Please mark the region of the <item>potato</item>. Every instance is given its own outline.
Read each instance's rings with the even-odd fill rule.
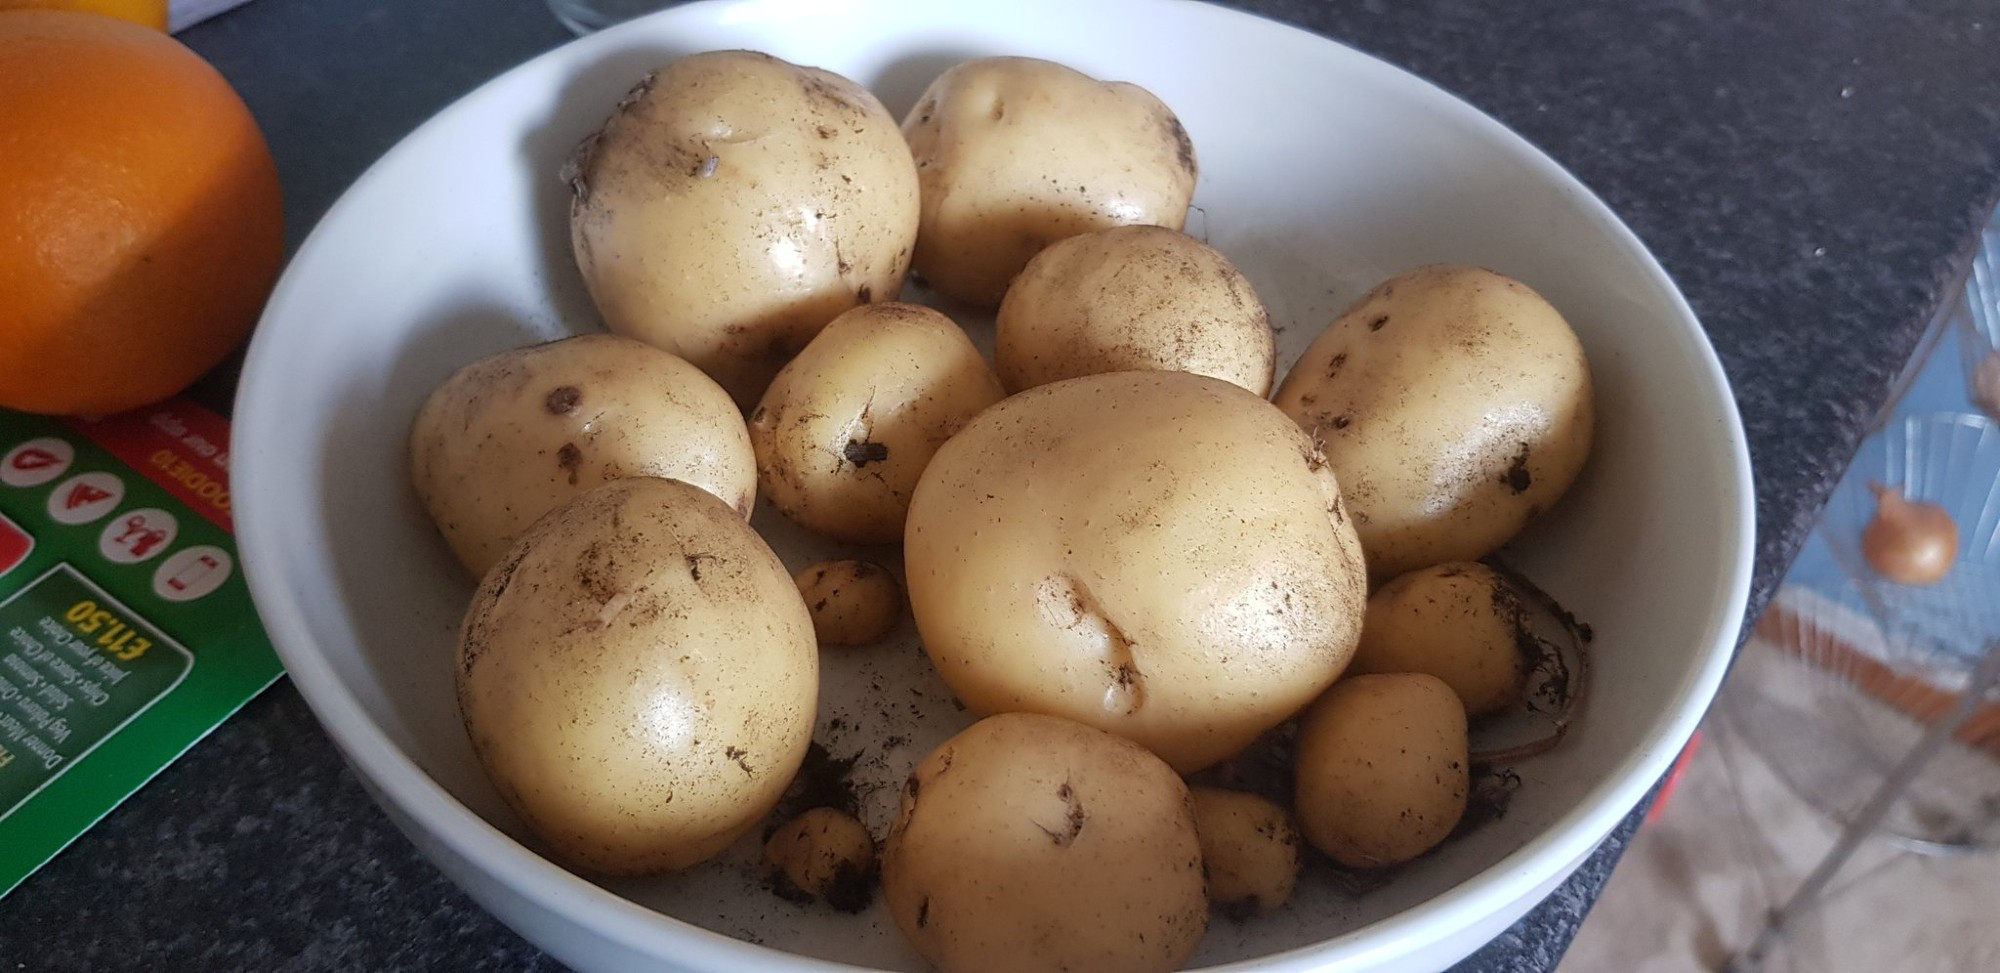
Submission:
[[[585,335],[498,354],[464,367],[433,392],[420,411],[410,432],[410,459],[415,490],[459,559],[475,575],[483,575],[537,518],[599,484],[625,476],[657,476],[685,481],[720,497],[746,519],[754,509],[755,459],[741,415],[721,388],[685,360],[637,341],[609,335]]]
[[[685,56],[647,77],[622,100],[601,129],[583,141],[562,174],[572,187],[572,248],[588,288],[609,328],[681,355],[706,371],[747,408],[778,369],[830,320],[855,305],[896,298],[911,260],[919,209],[916,169],[894,120],[871,93],[836,74],[749,51],[722,51]]]
[[[1512,585],[1494,569],[1474,562],[1449,562],[1398,576],[1371,596],[1357,649],[1349,673],[1425,673],[1443,680],[1459,697],[1470,717],[1502,712],[1519,700],[1527,659],[1520,646],[1526,638],[1523,603]]]
[[[809,610],[818,642],[822,645],[859,646],[878,641],[894,628],[902,614],[903,596],[901,587],[887,568],[858,559],[815,563],[793,577]]]
[[[943,314],[922,306],[891,302],[857,307],[836,319],[779,373],[751,415],[750,432],[763,491],[783,514],[814,532],[845,542],[881,544],[900,540],[913,488],[935,451],[977,413],[1005,396],[1001,384],[962,330]]]
[[[877,876],[874,842],[863,824],[853,816],[832,807],[811,808],[776,830],[765,844],[765,859],[786,894],[825,902],[839,911],[858,912],[870,905]]]
[[[457,656],[456,681],[460,709],[475,752],[503,798],[558,858],[580,869],[607,874],[637,874],[684,868],[717,854],[766,815],[788,787],[809,745],[817,702],[817,653],[807,610],[778,559],[736,512],[704,491],[676,481],[635,476],[598,486],[536,522],[483,579],[465,618]]]
[[[1274,344],[1266,312],[1248,281],[1219,253],[1184,233],[1156,226],[1121,226],[1076,236],[1051,244],[1034,257],[1009,288],[997,315],[995,361],[1001,379],[1011,391],[1094,373],[1131,370],[1177,370],[1215,377],[1243,387],[1261,397],[1269,393],[1273,379]]]
[[[1184,224],[1197,176],[1196,156],[1185,129],[1167,106],[1137,84],[1100,81],[1057,63],[1022,57],[986,57],[959,63],[935,79],[902,123],[918,169],[922,201],[914,267],[939,293],[983,307],[998,305],[1011,279],[1047,244],[1077,234],[1117,225],[1152,224],[1179,230]]]
[[[1325,444],[1326,456],[1339,476],[1372,571],[1383,579],[1442,562],[1475,560],[1500,547],[1561,496],[1585,464],[1594,425],[1592,383],[1583,350],[1561,314],[1526,286],[1486,270],[1432,265],[1384,282],[1338,318],[1304,353],[1274,397],[1278,405]]]
[[[1287,811],[1257,794],[1209,787],[1190,787],[1190,794],[1202,851],[1209,901],[1226,914],[1241,916],[1277,909],[1290,899],[1300,868],[1300,839]]]
[[[1029,713],[988,717],[947,741],[920,763],[904,787],[899,813],[885,842],[882,877],[885,900],[900,931],[922,956],[944,973],[1088,970],[1097,973],[1138,973],[1178,969],[1195,949],[1207,926],[1200,847],[1187,789],[1178,775],[1153,755],[1125,740],[1067,720]]]
[[[1295,759],[1295,802],[1299,827],[1309,843],[1343,865],[1364,869],[1409,861],[1437,845],[1454,830],[1465,809],[1469,787],[1468,732],[1464,709],[1448,685],[1425,674],[1372,674],[1344,678],[1314,704],[1302,721]]]
[[[1365,608],[1365,570],[1332,473],[1301,431],[1266,401],[1229,383],[1181,372],[1119,372],[1055,382],[1014,396],[985,411],[941,448],[917,485],[906,533],[906,583],[924,647],[945,681],[974,713],[1031,711],[1063,716],[1134,739],[1186,774],[1229,757],[1309,702],[1336,677],[1351,656]]]

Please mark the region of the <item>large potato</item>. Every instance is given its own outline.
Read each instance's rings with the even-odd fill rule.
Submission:
[[[923,205],[914,266],[938,292],[986,308],[999,303],[1012,278],[1047,244],[1080,233],[1117,225],[1150,224],[1176,229],[1183,227],[1197,176],[1196,154],[1184,128],[1168,107],[1137,84],[1099,81],[1060,64],[1024,57],[990,57],[961,62],[935,79],[902,123],[919,172]]]
[[[1594,427],[1592,383],[1582,347],[1560,313],[1527,286],[1490,271],[1432,265],[1384,282],[1336,320],[1303,354],[1274,397],[1277,404],[1321,441],[1343,488],[1372,571],[1385,578],[1446,561],[1476,560],[1501,546],[1560,497],[1583,467]]]
[[[1229,383],[1181,372],[1120,372],[1055,382],[1017,395],[982,413],[939,450],[916,488],[906,533],[906,583],[924,647],[948,685],[975,712],[1033,711],[1063,716],[1137,740],[1186,773],[1228,757],[1308,703],[1338,675],[1353,651],[1365,606],[1365,568],[1333,474],[1301,431],[1267,402]]]
[[[1208,922],[1200,845],[1187,787],[1171,768],[1133,743],[1067,720],[1029,714],[1007,714],[984,719],[943,744],[920,763],[907,783],[882,858],[884,899],[905,938],[943,973],[1092,971],[1096,973],[1146,973],[1179,969],[1199,943]]]
[[[1274,344],[1267,314],[1246,278],[1218,252],[1184,233],[1156,226],[1123,226],[1075,236],[1053,243],[1034,257],[1010,286],[997,314],[995,360],[1000,379],[1013,391],[1083,375],[1123,370],[1177,370],[1212,376],[1267,396],[1273,380]]]
[[[735,511],[702,490],[677,482],[640,476],[599,486],[537,522],[483,580],[465,617],[456,667],[458,703],[475,751],[502,797],[561,860],[600,873],[644,873],[688,867],[721,851],[769,812],[791,782],[809,745],[817,700],[817,652],[808,611],[780,562]]]
[[[1473,562],[1447,562],[1397,577],[1371,595],[1358,648],[1348,671],[1355,674],[1416,672],[1436,676],[1452,688],[1472,717],[1505,711],[1519,699],[1527,665],[1535,657],[1525,625],[1525,606],[1511,583],[1492,568]]]
[[[573,188],[572,233],[574,252],[590,292],[611,330],[650,342],[695,362],[747,407],[775,372],[827,322],[857,304],[896,298],[911,260],[918,219],[917,180],[910,153],[894,120],[871,93],[839,75],[743,50],[685,56],[648,77],[625,97],[602,128],[582,143],[564,173]]]
[[[1371,674],[1344,678],[1313,705],[1301,723],[1295,757],[1295,797],[1298,826],[1309,843],[1341,864],[1359,868],[1383,867],[1414,859],[1448,837],[1464,814],[1470,781],[1467,719],[1456,694],[1444,682],[1426,674]]]
[[[834,320],[777,376],[751,415],[750,430],[762,490],[781,512],[808,529],[838,540],[857,543],[892,543],[900,539],[912,491],[935,451],[977,413],[1006,395],[999,381],[963,331],[944,314],[918,305],[888,302],[857,307]]]
[[[637,341],[609,335],[586,335],[497,354],[462,368],[429,396],[409,434],[413,482],[422,502],[463,564],[475,575],[483,574],[537,518],[601,483],[626,476],[655,476],[685,481],[718,496],[746,518],[752,513],[756,481],[754,457],[741,414],[721,388],[685,360]]]

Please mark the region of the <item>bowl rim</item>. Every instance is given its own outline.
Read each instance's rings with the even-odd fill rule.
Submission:
[[[1402,89],[1576,196],[1584,212],[1613,238],[1619,259],[1638,271],[1693,339],[1697,371],[1709,384],[1731,476],[1717,524],[1735,535],[1721,590],[1726,600],[1704,635],[1701,663],[1672,690],[1664,716],[1645,735],[1653,743],[1634,749],[1549,826],[1501,859],[1440,893],[1383,919],[1312,944],[1204,969],[1215,971],[1285,968],[1366,967],[1405,957],[1505,909],[1584,860],[1664,774],[1713,700],[1739,641],[1754,564],[1754,493],[1750,458],[1738,408],[1726,374],[1691,307],[1655,258],[1603,200],[1535,145],[1474,106],[1416,74],[1328,37],[1249,12],[1187,0],[1119,0],[1252,33],[1271,43],[1313,41],[1352,59],[1352,68]],[[299,592],[285,583],[286,551],[275,541],[281,513],[275,500],[267,505],[255,462],[236,469],[238,537],[245,577],[273,644],[316,719],[370,786],[369,794],[451,853],[553,916],[640,955],[662,957],[670,944],[678,961],[739,969],[781,958],[799,971],[850,971],[867,969],[749,943],[642,906],[554,863],[486,821],[446,790],[391,740],[335,672],[317,635],[307,626]],[[424,121],[369,166],[328,209],[294,255],[272,293],[246,355],[231,448],[238,457],[254,457],[265,426],[280,421],[275,410],[257,411],[256,402],[279,401],[283,376],[269,363],[304,268],[315,265],[331,231],[367,188],[385,180],[403,154],[514,78],[565,59],[586,60],[656,21],[719,14],[774,16],[815,6],[807,0],[703,0],[670,8],[560,45],[486,80]],[[452,879],[491,912],[483,897],[454,874]],[[1052,0],[1022,5],[1057,10]]]

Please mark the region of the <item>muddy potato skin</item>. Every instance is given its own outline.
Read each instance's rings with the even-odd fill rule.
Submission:
[[[1197,160],[1185,130],[1166,104],[1136,84],[1100,81],[1054,62],[1022,57],[990,57],[961,62],[935,79],[903,122],[921,184],[922,210],[914,267],[940,293],[981,307],[997,306],[1011,279],[1047,244],[1077,234],[1116,225],[1151,224],[1178,230],[1184,225],[1197,174]]]
[[[599,484],[625,476],[657,476],[685,481],[717,495],[747,519],[754,506],[755,458],[739,411],[720,387],[683,359],[631,339],[602,334],[580,336],[498,354],[464,367],[430,395],[413,424],[409,442],[413,482],[421,500],[459,559],[475,575],[482,575],[538,517]]]
[[[920,305],[887,302],[856,307],[837,318],[780,372],[751,414],[750,432],[764,494],[789,518],[821,535],[851,543],[884,544],[900,541],[912,492],[921,473],[939,446],[981,410],[1005,397],[1000,382],[962,330],[944,314]]]
[[[900,584],[887,568],[871,562],[856,560],[840,560],[816,563],[798,573],[794,579],[811,616],[819,644],[827,646],[862,646],[878,641],[888,634],[901,619],[904,599]]]
[[[1416,672],[1437,676],[1453,689],[1472,718],[1502,712],[1518,700],[1523,678],[1523,603],[1511,584],[1495,570],[1477,562],[1449,562],[1401,575],[1377,590],[1370,599],[1359,645],[1348,671],[1354,674]]]
[[[558,858],[580,869],[607,874],[651,873],[688,867],[718,853],[770,811],[797,771],[810,739],[817,701],[817,653],[806,608],[780,562],[735,511],[701,490],[676,481],[639,477],[599,486],[537,522],[483,580],[466,615],[457,656],[457,698],[474,750],[501,795]]]
[[[1431,266],[1395,278],[1376,288],[1341,316],[1308,348],[1281,385],[1274,401],[1321,441],[1345,489],[1371,570],[1381,579],[1445,561],[1478,559],[1498,548],[1560,497],[1582,468],[1589,449],[1594,419],[1591,376],[1580,343],[1558,312],[1525,285],[1494,273],[1469,267]]]
[[[1338,675],[1352,653],[1365,605],[1365,570],[1334,476],[1299,429],[1262,399],[1226,382],[1179,372],[1120,372],[1056,382],[1013,396],[983,413],[939,451],[917,486],[905,538],[906,585],[925,650],[960,700],[976,713],[1031,711],[1062,716],[1137,740],[1185,774],[1225,759],[1304,706]]]
[[[795,890],[843,911],[859,911],[872,901],[877,872],[874,841],[860,820],[835,808],[821,807],[810,809],[778,828],[765,844],[765,862]]]
[[[1017,713],[986,718],[943,744],[919,764],[904,789],[899,813],[884,846],[882,877],[885,902],[906,939],[943,973],[1020,973],[1091,970],[1095,973],[1147,973],[1181,968],[1198,944],[1208,922],[1200,847],[1186,785],[1154,755],[1126,740],[1059,718]]]
[[[1289,901],[1300,869],[1300,838],[1287,810],[1256,794],[1211,787],[1189,788],[1199,834],[1210,901],[1221,911],[1238,915],[1272,911]]]
[[[611,330],[647,341],[695,362],[747,408],[780,366],[830,320],[850,307],[897,296],[911,258],[918,218],[917,174],[896,122],[869,91],[838,75],[748,51],[720,51],[686,56],[657,71],[622,100],[602,129],[584,142],[563,173],[573,188],[571,244],[591,294]]]
[[[1156,226],[1122,226],[1071,237],[1051,244],[1034,257],[1010,286],[997,314],[995,360],[1001,378],[1011,392],[1089,373],[1130,370],[1178,370],[1223,379],[1265,397],[1273,382],[1274,344],[1267,314],[1247,279],[1221,254],[1185,233]]]
[[[1464,812],[1469,788],[1468,735],[1464,709],[1448,685],[1425,674],[1370,674],[1344,678],[1314,704],[1302,721],[1295,759],[1295,809],[1300,830],[1310,844],[1346,867],[1380,868],[1411,860],[1438,844],[1453,831]]]

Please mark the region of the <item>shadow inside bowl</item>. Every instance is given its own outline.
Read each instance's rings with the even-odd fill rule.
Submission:
[[[618,50],[582,65],[561,87],[540,119],[528,126],[518,148],[526,165],[535,175],[532,198],[541,269],[553,308],[573,333],[601,329],[599,318],[573,256],[570,231],[571,187],[561,179],[563,168],[581,142],[603,125],[621,99],[652,72],[695,49],[647,44]]]
[[[349,382],[320,449],[319,487],[325,535],[337,537],[363,530],[423,539],[405,549],[405,556],[384,564],[373,545],[334,545],[326,552],[360,651],[345,663],[373,671],[367,678],[349,678],[351,687],[379,687],[378,693],[362,693],[361,701],[385,731],[426,773],[483,817],[518,839],[525,831],[480,772],[451,699],[438,699],[438,688],[453,686],[452,665],[461,613],[475,586],[433,525],[411,485],[406,434],[425,398],[458,368],[493,353],[542,341],[549,337],[505,311],[472,301],[412,329],[410,342],[389,371]]]
[[[981,56],[985,53],[956,48],[942,50],[917,52],[897,58],[872,77],[854,79],[874,92],[895,119],[900,123],[933,80],[955,64]]]

